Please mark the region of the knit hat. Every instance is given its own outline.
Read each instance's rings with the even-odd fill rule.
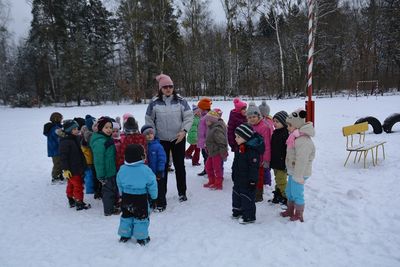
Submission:
[[[125,123],[129,117],[133,117],[134,116],[130,113],[126,113],[122,116],[123,122],[124,123]]]
[[[169,76],[164,74],[159,74],[161,75],[156,76],[156,79],[159,83],[159,89],[160,89],[165,86],[172,86],[174,85],[173,82]]]
[[[217,122],[220,118],[219,114],[216,112],[212,110],[210,111],[205,115],[205,119],[206,121]]]
[[[247,104],[244,102],[239,99],[241,98],[235,98],[233,101],[235,108],[236,111],[240,112],[242,109],[247,107]]]
[[[291,124],[293,127],[298,129],[305,125],[306,123],[305,119],[307,114],[305,110],[301,108],[300,108],[288,115],[287,119],[286,117],[286,122]]]
[[[223,114],[223,111],[222,110],[218,108],[214,108],[213,111],[216,111],[214,112],[218,113],[219,117],[221,118]]]
[[[203,110],[209,110],[211,109],[212,101],[211,99],[207,97],[203,97],[203,98],[199,100],[198,105],[199,108]]]
[[[89,131],[92,131],[92,128],[95,121],[95,118],[88,114],[85,117],[85,124]]]
[[[254,134],[254,133],[253,129],[251,125],[247,123],[244,123],[240,125],[235,129],[235,134],[236,134],[243,138],[246,142],[251,139]]]
[[[147,124],[145,124],[141,129],[141,133],[146,136],[147,135],[150,133],[153,133],[154,135],[154,129],[151,125]]]
[[[266,117],[270,115],[270,108],[268,104],[267,104],[265,100],[264,99],[259,107],[260,113],[263,117]]]
[[[118,122],[112,122],[112,128],[114,129],[118,129],[119,131],[120,127],[120,126]]]
[[[134,117],[129,117],[125,123],[124,124],[124,132],[127,134],[132,134],[139,131],[137,122]]]
[[[138,144],[131,144],[127,146],[125,150],[125,162],[130,163],[137,162],[143,160],[145,156],[144,149],[142,145]]]
[[[276,113],[273,117],[273,119],[275,119],[279,121],[284,127],[287,127],[286,118],[287,120],[288,114],[286,111],[280,111]]]
[[[103,116],[99,118],[97,122],[97,126],[98,132],[101,132],[104,127],[107,122],[108,124],[108,122],[112,124],[112,122],[111,118],[106,116]]]
[[[49,120],[53,123],[61,123],[63,117],[61,113],[57,112],[53,112],[51,115]]]
[[[84,127],[85,123],[85,119],[84,119],[80,117],[74,117],[73,120],[75,120],[78,124],[79,125],[78,130],[80,130],[83,125]]]
[[[79,128],[79,126],[77,122],[73,120],[65,120],[63,124],[63,127],[62,128],[65,133],[71,133],[74,128]]]
[[[260,116],[261,116],[260,110],[256,105],[254,102],[250,102],[248,107],[246,111],[246,115],[249,116],[255,115]]]

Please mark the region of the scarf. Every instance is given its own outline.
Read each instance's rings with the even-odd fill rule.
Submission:
[[[300,129],[297,129],[295,130],[291,133],[290,134],[286,142],[287,146],[287,148],[293,148],[295,145],[295,139],[299,137],[304,135],[304,133],[302,133],[298,130]]]

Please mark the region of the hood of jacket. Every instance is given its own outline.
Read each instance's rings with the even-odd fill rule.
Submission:
[[[265,149],[263,137],[257,133],[255,133],[253,137],[250,140],[246,142],[246,146],[250,147],[256,150],[260,155],[263,154]]]
[[[313,137],[315,136],[315,130],[313,126],[313,123],[311,122],[307,122],[306,124],[299,128],[299,132],[303,134],[308,136]]]

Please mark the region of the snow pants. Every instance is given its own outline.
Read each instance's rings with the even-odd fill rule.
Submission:
[[[136,219],[132,217],[128,218],[125,218],[121,216],[120,221],[119,229],[118,230],[118,234],[122,237],[130,238],[133,236],[135,239],[140,240],[146,239],[149,236],[148,231],[149,226],[150,222],[149,218],[147,218],[143,220]]]
[[[105,214],[110,214],[114,212],[114,209],[117,203],[118,195],[119,195],[117,186],[116,181],[116,177],[115,176],[111,177],[110,177],[105,180],[105,184],[102,187],[102,199],[104,211]]]
[[[279,190],[284,197],[286,197],[286,193],[285,192],[287,184],[287,175],[286,171],[282,170],[274,169],[275,181],[275,189],[279,189]]]
[[[83,201],[83,180],[81,175],[74,175],[67,181],[66,194],[68,198],[73,198],[77,201]]]
[[[198,148],[196,144],[191,144],[187,150],[186,149],[186,153],[185,151],[186,156],[191,156],[192,160],[192,164],[194,165],[199,163],[200,155],[200,148]]]
[[[206,172],[208,176],[210,185],[211,184],[215,184],[217,186],[218,186],[222,187],[223,179],[223,167],[222,165],[223,161],[221,155],[217,155],[213,156],[208,156],[206,163]]]
[[[286,192],[286,196],[288,200],[293,202],[297,205],[303,205],[305,204],[304,197],[304,184],[301,184],[297,182],[293,179],[292,175],[289,175],[288,177],[288,181],[285,192]],[[304,180],[308,179],[308,177],[304,177]]]
[[[61,161],[60,156],[56,156],[52,157],[53,166],[52,171],[52,177],[53,179],[57,179],[61,177],[62,173],[61,165]]]
[[[232,211],[234,216],[242,215],[243,219],[255,220],[256,218],[255,192],[255,189],[247,187],[239,186],[234,183],[232,194]]]

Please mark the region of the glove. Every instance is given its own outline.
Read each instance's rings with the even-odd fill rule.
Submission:
[[[72,176],[71,172],[68,170],[62,170],[62,175],[64,179],[69,180]]]
[[[164,174],[164,172],[162,171],[160,171],[156,173],[156,179],[159,180],[163,178]]]
[[[157,200],[155,199],[151,199],[150,201],[150,205],[151,209],[155,209],[157,206]]]
[[[256,188],[256,182],[249,182],[249,185],[248,186],[250,190],[255,190]]]
[[[262,167],[265,169],[269,168],[269,162],[267,161],[263,161],[262,163]]]

